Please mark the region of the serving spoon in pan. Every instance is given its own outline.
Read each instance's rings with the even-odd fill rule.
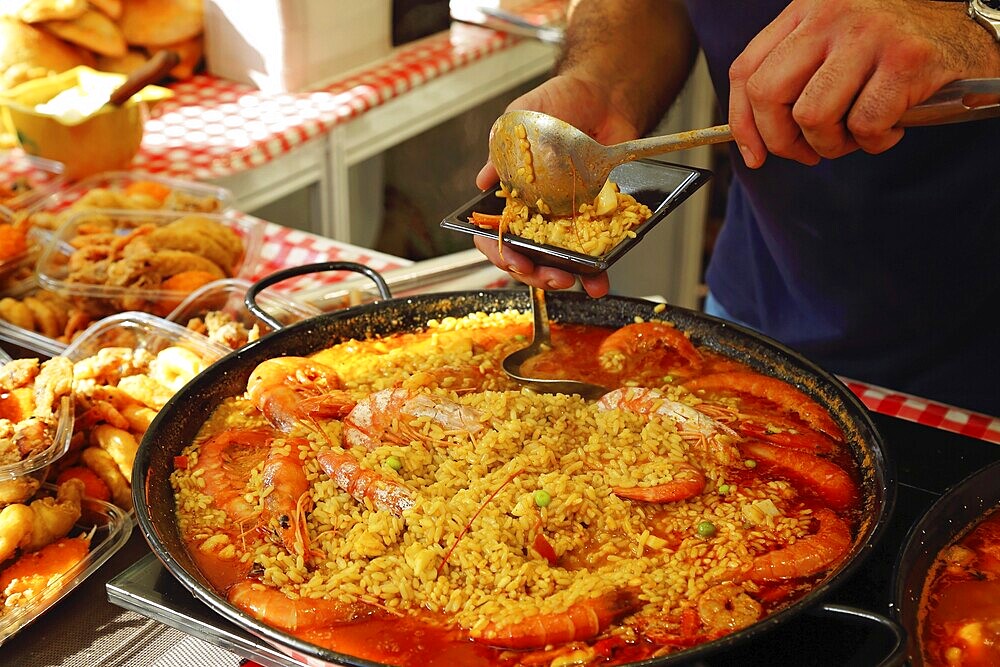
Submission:
[[[490,160],[497,170],[501,182],[508,191],[516,190],[519,198],[535,209],[541,199],[552,214],[571,215],[580,203],[595,202],[613,167],[636,159],[704,145],[731,141],[732,135],[729,124],[625,142],[608,146],[602,145],[580,130],[557,118],[539,112],[515,110],[501,115],[492,126],[489,142]],[[1000,116],[1000,104],[995,102],[1000,92],[1000,79],[965,79],[948,84],[922,103],[907,110],[899,123],[900,127],[945,124]]]
[[[530,287],[533,322],[533,338],[529,346],[510,354],[503,359],[502,366],[507,375],[524,386],[540,393],[550,393],[577,394],[588,400],[595,400],[609,391],[606,387],[581,381],[566,379],[551,379],[532,377],[524,374],[522,367],[527,360],[551,348],[550,327],[545,300],[545,290],[535,287]]]

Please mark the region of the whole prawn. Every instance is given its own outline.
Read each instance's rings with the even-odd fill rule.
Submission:
[[[685,361],[685,371],[695,375],[700,372],[703,362],[702,356],[684,333],[666,322],[651,321],[631,324],[618,329],[606,338],[598,348],[598,360],[603,368],[613,371],[622,371],[630,360],[637,357],[644,359],[643,364],[648,363],[649,353],[655,350],[673,350]]]
[[[685,387],[693,392],[707,392],[742,393],[767,400],[778,405],[788,412],[798,415],[805,423],[837,441],[843,441],[843,432],[830,416],[825,409],[802,392],[790,384],[779,379],[748,371],[734,371],[703,375],[685,383]]]
[[[563,612],[534,615],[514,623],[491,622],[480,630],[470,634],[474,641],[503,648],[518,649],[542,648],[548,645],[587,640],[598,635],[611,624],[642,606],[636,590],[624,589],[610,592],[601,596],[575,603]]]
[[[288,441],[291,450],[286,454],[282,448],[273,447],[265,462],[262,474],[263,506],[260,517],[261,527],[272,532],[288,551],[302,556],[307,564],[312,560],[305,516],[311,509],[312,504],[309,492],[310,485],[303,468],[301,450],[309,448],[306,438],[296,438]]]
[[[819,525],[816,532],[782,548],[755,557],[751,568],[747,576],[752,581],[765,582],[810,576],[822,572],[836,562],[846,554],[851,544],[851,534],[848,525],[830,509],[822,508],[815,512],[814,517]]]
[[[478,412],[444,397],[426,394],[404,389],[387,389],[373,393],[359,401],[344,419],[343,438],[346,447],[358,446],[371,451],[384,441],[406,444],[411,440],[423,440],[423,436],[405,424],[406,418],[426,417],[450,431],[464,433],[475,434],[483,429]]]
[[[335,481],[338,486],[360,502],[370,501],[376,510],[389,512],[398,516],[415,505],[415,493],[400,481],[392,479],[375,471],[363,468],[357,459],[352,454],[324,451],[317,454],[317,460],[324,471]]]
[[[286,631],[302,631],[329,626],[339,623],[350,623],[371,612],[363,606],[321,598],[300,597],[292,599],[279,590],[250,580],[244,580],[234,585],[228,592],[228,602],[259,620]]]
[[[667,419],[675,423],[681,430],[682,437],[693,440],[702,445],[722,465],[730,465],[741,458],[732,441],[739,438],[735,431],[692,407],[669,399],[661,390],[639,387],[625,387],[608,392],[598,400],[597,405],[599,410],[612,410],[617,409],[645,416]]]
[[[255,368],[247,381],[247,394],[249,399],[272,424],[281,431],[290,432],[300,425],[308,424],[319,418],[342,418],[354,407],[354,403],[342,389],[342,382],[335,369],[306,357],[280,357],[264,361]]]

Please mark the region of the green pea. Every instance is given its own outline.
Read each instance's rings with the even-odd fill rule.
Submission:
[[[723,484],[718,487],[718,493],[721,495],[725,495],[729,493],[730,493],[731,489],[730,485],[726,484]]]
[[[534,492],[534,501],[538,507],[545,507],[549,505],[551,501],[551,496],[548,492],[543,489]]]
[[[716,527],[711,521],[703,520],[697,524],[696,531],[699,537],[708,538],[714,535],[716,531]]]
[[[396,471],[401,470],[402,466],[402,462],[398,457],[394,456],[390,456],[386,459],[385,464],[386,466]]]
[[[748,468],[752,469],[756,467],[758,463],[754,460],[752,459],[748,459],[744,461],[744,465]]]

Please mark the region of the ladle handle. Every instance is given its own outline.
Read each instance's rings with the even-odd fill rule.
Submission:
[[[179,57],[176,52],[168,50],[159,50],[148,61],[132,72],[122,84],[112,92],[109,98],[109,104],[116,106],[121,105],[147,85],[160,80],[179,63]]]
[[[533,321],[533,343],[538,344],[550,344],[550,327],[544,289],[536,287],[531,287],[531,301]]]
[[[733,136],[729,124],[716,126],[630,141],[613,145],[608,148],[616,165],[640,158],[711,144],[727,142],[732,140]]]
[[[897,127],[907,127],[958,123],[1000,116],[1000,104],[994,101],[973,106],[965,105],[965,99],[970,96],[1000,96],[1000,79],[996,78],[958,80],[944,86],[928,99],[904,112]],[[730,126],[726,124],[630,141],[609,146],[608,150],[615,165],[636,159],[704,145],[731,141],[733,137]]]

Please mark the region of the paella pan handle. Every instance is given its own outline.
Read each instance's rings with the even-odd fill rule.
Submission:
[[[892,619],[871,611],[848,606],[828,603],[819,605],[806,612],[812,616],[825,617],[848,617],[849,621],[859,624],[875,625],[880,627],[892,635],[894,644],[889,653],[877,663],[878,667],[895,667],[904,664],[906,658],[907,644],[907,634],[905,629]]]
[[[382,276],[374,270],[364,265],[355,262],[335,261],[308,264],[281,270],[271,274],[252,284],[246,294],[244,301],[249,311],[277,331],[285,326],[274,317],[265,311],[257,302],[257,296],[265,289],[270,286],[296,276],[331,271],[349,271],[363,274],[374,282],[382,299],[392,299],[390,289]]]

